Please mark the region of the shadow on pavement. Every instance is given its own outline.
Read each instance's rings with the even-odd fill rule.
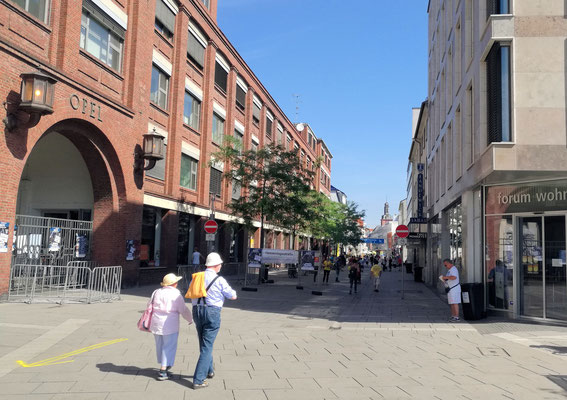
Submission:
[[[536,348],[552,350],[553,354],[560,355],[567,354],[567,347],[563,346],[543,345],[530,345],[531,348]],[[565,378],[567,377],[562,377]]]
[[[413,280],[413,274],[402,273],[400,269],[382,273],[380,292],[374,292],[373,281],[368,270],[364,271],[362,281],[357,294],[349,295],[349,285],[346,271],[342,271],[339,276],[340,282],[335,282],[335,272],[331,273],[329,284],[323,284],[320,274],[317,278],[317,283],[313,283],[313,274],[304,275],[301,271],[298,279],[290,279],[286,269],[279,271],[270,271],[269,278],[275,280],[273,284],[251,285],[257,288],[257,292],[242,291],[242,281],[228,281],[238,293],[238,300],[225,302],[224,307],[252,312],[282,314],[293,320],[325,319],[332,322],[417,323],[444,324],[448,322],[450,311],[444,294],[440,294],[437,289]],[[509,319],[497,316],[492,316],[476,321],[463,321],[470,324],[481,334],[515,331],[526,331],[538,326],[554,326],[553,322],[537,322]],[[157,289],[159,285],[153,285],[123,290],[123,295],[142,296],[148,300],[153,290]],[[566,326],[556,326],[554,330],[564,330]],[[312,291],[322,292],[321,296],[312,294]],[[303,286],[303,291],[295,288],[299,285]],[[404,291],[402,300],[402,284]]]
[[[567,376],[565,375],[547,375],[546,377],[555,384],[560,387],[565,391],[567,391]]]
[[[103,363],[95,365],[102,372],[113,373],[130,376],[141,376],[156,379],[157,375],[157,368],[141,368],[129,365],[130,366],[126,366],[116,365],[112,363]],[[174,381],[184,387],[192,389],[192,375],[187,375],[173,374],[173,377],[168,380]]]

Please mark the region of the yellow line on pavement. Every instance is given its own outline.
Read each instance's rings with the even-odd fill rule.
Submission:
[[[57,356],[46,359],[28,364],[21,360],[17,360],[17,363],[21,366],[25,368],[53,365],[73,362],[73,360],[60,361],[66,358],[86,352],[107,346],[128,340],[127,338],[120,338],[82,348],[80,349]]]

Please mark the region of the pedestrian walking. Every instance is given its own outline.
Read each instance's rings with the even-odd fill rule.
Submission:
[[[376,261],[374,265],[372,266],[371,271],[372,274],[374,278],[374,291],[377,292],[379,291],[380,279],[382,271],[382,268],[380,264],[375,260]]]
[[[225,298],[232,300],[237,300],[237,293],[232,289],[226,280],[218,275],[222,267],[223,262],[219,254],[213,252],[208,255],[205,263],[206,267],[204,278],[204,284],[206,288],[206,297],[192,300],[193,305],[192,310],[199,341],[200,355],[195,370],[193,380],[193,389],[203,388],[208,386],[206,378],[212,379],[214,377],[213,356],[213,344],[220,329],[221,319],[221,312]]]
[[[324,272],[323,279],[323,283],[326,283],[328,286],[329,277],[331,270],[332,266],[332,262],[327,257],[323,263]]]
[[[349,265],[349,275],[350,287],[349,294],[352,294],[352,290],[354,285],[354,289],[355,295],[357,292],[358,279],[360,272],[360,270],[359,265],[356,259],[352,258]]]
[[[453,264],[450,259],[444,259],[443,262],[444,266],[448,269],[447,274],[440,277],[447,285],[446,289],[448,301],[451,309],[451,315],[450,322],[460,321],[459,312],[459,305],[461,302],[461,291],[459,275],[458,269]]]
[[[172,273],[165,275],[161,283],[162,288],[158,289],[152,294],[153,312],[150,324],[150,330],[154,335],[156,347],[157,362],[161,365],[158,373],[157,380],[161,381],[169,379],[171,375],[170,369],[173,367],[175,359],[177,347],[180,321],[179,316],[181,315],[190,325],[193,321],[191,312],[187,306],[182,295],[177,288],[178,282],[183,278]]]
[[[196,246],[192,255],[192,264],[198,265],[200,264],[202,259],[204,260],[204,258],[198,250],[198,249]]]
[[[389,271],[393,270],[392,269],[392,257],[388,257],[388,263]]]

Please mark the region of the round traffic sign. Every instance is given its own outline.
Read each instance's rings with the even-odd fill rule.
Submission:
[[[204,229],[206,233],[213,234],[217,232],[218,226],[217,222],[214,220],[209,220],[205,222]]]
[[[405,225],[399,225],[396,229],[396,235],[400,238],[407,238],[409,235],[409,228]]]

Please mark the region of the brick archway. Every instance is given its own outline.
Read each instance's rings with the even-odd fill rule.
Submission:
[[[93,210],[93,231],[92,258],[104,265],[115,265],[124,260],[123,253],[125,245],[119,246],[116,239],[125,237],[124,227],[121,216],[121,209],[127,208],[126,201],[126,187],[122,165],[114,148],[105,135],[99,129],[88,122],[80,120],[66,120],[55,124],[46,131],[45,135],[56,132],[64,136],[72,142],[81,154],[90,174],[94,199]]]
[[[128,200],[128,196],[135,198],[140,197],[132,192],[134,185],[128,183],[128,178],[125,174],[132,162],[119,158],[119,152],[111,142],[106,134],[89,122],[81,119],[66,119],[53,124],[38,135],[23,135],[12,139],[18,145],[29,149],[23,158],[13,158],[7,187],[11,187],[6,193],[4,204],[0,204],[2,220],[10,223],[10,238],[7,245],[11,248],[17,201],[23,171],[28,160],[40,139],[52,133],[57,133],[68,139],[76,148],[85,162],[91,179],[94,203],[92,211],[93,233],[91,252],[92,259],[104,265],[122,265],[124,269],[124,277],[129,280],[137,279],[138,261],[125,262],[125,240],[140,238],[141,225],[141,202]],[[11,252],[0,254],[0,296],[8,290],[11,259]]]

